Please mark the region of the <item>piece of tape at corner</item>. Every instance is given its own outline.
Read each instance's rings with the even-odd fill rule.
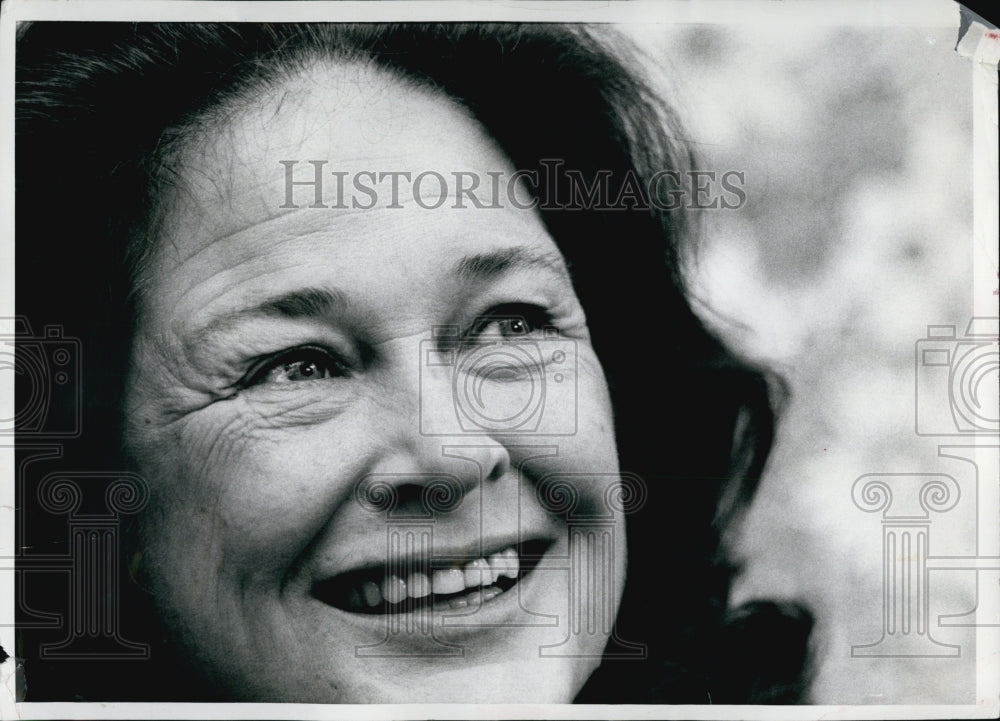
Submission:
[[[1000,30],[988,27],[977,21],[972,21],[960,39],[955,49],[960,56],[970,58],[975,62],[992,67],[995,70],[1000,62]]]

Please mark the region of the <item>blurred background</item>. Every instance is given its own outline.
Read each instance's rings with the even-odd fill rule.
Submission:
[[[932,570],[928,575],[929,648],[945,657],[852,657],[852,647],[877,642],[883,635],[882,513],[862,511],[852,500],[852,484],[864,474],[947,474],[960,484],[960,499],[948,512],[930,513],[930,555],[974,556],[977,546],[977,473],[972,463],[939,455],[938,445],[968,440],[959,429],[953,437],[926,437],[915,433],[915,405],[916,349],[931,325],[954,325],[961,338],[971,318],[973,264],[997,259],[974,258],[972,235],[972,62],[955,54],[956,29],[806,27],[793,29],[715,25],[648,25],[632,31],[648,51],[659,85],[686,121],[688,140],[700,151],[704,169],[745,171],[746,204],[738,210],[704,210],[695,279],[702,315],[741,352],[782,374],[790,390],[765,480],[733,549],[745,564],[732,601],[766,598],[797,599],[816,614],[814,704],[967,703],[975,702],[975,629],[939,623],[939,616],[964,614],[976,606],[976,571]],[[896,478],[912,497],[914,508],[920,479]],[[947,394],[946,384],[931,379],[921,393]]]

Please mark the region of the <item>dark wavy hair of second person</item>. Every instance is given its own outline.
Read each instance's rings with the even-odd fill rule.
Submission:
[[[67,522],[43,509],[30,489],[54,469],[137,472],[148,482],[150,500],[123,538],[120,634],[153,649],[144,661],[47,660],[37,650],[64,631],[29,622],[38,614],[69,611],[64,575],[20,573],[19,633],[29,700],[556,701],[599,703],[798,703],[806,701],[811,615],[798,605],[761,600],[733,609],[727,603],[736,568],[722,543],[752,499],[774,436],[776,383],[725,347],[693,313],[682,270],[696,225],[685,210],[648,197],[624,210],[561,207],[545,183],[534,183],[537,210],[378,211],[280,210],[281,159],[331,159],[330,168],[545,170],[547,160],[589,179],[606,173],[610,186],[697,166],[675,115],[645,83],[631,45],[607,28],[540,24],[190,24],[38,22],[21,31],[17,51],[17,311],[37,324],[56,323],[82,343],[82,434],[45,463],[26,463],[32,449],[19,446],[20,545],[59,550],[66,545]],[[380,532],[342,499],[346,482],[374,469],[401,476],[416,470],[464,475],[474,464],[446,459],[428,436],[414,434],[416,380],[417,332],[443,319],[463,323],[467,312],[499,330],[532,333],[551,323],[576,344],[578,433],[560,441],[556,460],[525,456],[523,435],[477,437],[488,479],[468,480],[484,508],[482,523],[504,523],[503,493],[526,492],[547,474],[621,471],[641,480],[644,503],[628,512],[615,566],[626,579],[601,602],[618,606],[614,632],[585,640],[562,658],[541,658],[567,630],[525,626],[464,632],[465,657],[363,658],[356,651],[381,618],[323,598],[316,589],[351,574]],[[532,609],[565,610],[567,588],[559,573],[524,573],[527,546],[512,547],[523,553],[520,597]],[[542,548],[564,549],[567,518],[521,510]],[[439,519],[435,538],[459,539],[468,520]],[[249,309],[223,305],[289,289]],[[543,317],[510,325],[496,308]],[[331,278],[339,284],[339,306],[323,288]]]

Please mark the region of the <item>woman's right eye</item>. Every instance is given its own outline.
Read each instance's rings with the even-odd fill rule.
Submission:
[[[347,365],[335,354],[323,348],[310,346],[295,348],[284,352],[263,362],[249,372],[241,383],[242,387],[267,384],[283,384],[307,381],[326,380],[348,376]]]
[[[465,335],[471,340],[479,340],[484,338],[492,343],[499,339],[512,340],[525,339],[540,333],[543,329],[552,325],[552,319],[546,310],[535,305],[520,303],[511,303],[498,306],[476,319]]]

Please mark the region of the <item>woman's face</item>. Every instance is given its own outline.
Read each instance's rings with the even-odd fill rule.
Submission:
[[[140,524],[141,580],[154,596],[175,643],[200,675],[235,698],[312,702],[569,702],[599,662],[625,581],[623,519],[605,501],[618,490],[618,466],[607,386],[561,255],[535,212],[516,208],[501,191],[502,208],[481,208],[451,195],[435,210],[417,204],[403,175],[395,199],[386,180],[373,208],[338,208],[338,172],[347,195],[359,173],[472,172],[484,182],[475,197],[491,204],[490,174],[515,170],[478,123],[444,96],[360,66],[318,64],[269,89],[191,138],[177,163],[180,190],[173,193],[142,292],[126,402],[126,443],[152,493]],[[435,206],[438,185],[431,177],[419,190],[422,205]],[[312,182],[316,166],[323,170],[322,204],[313,185],[288,186],[287,180]]]

